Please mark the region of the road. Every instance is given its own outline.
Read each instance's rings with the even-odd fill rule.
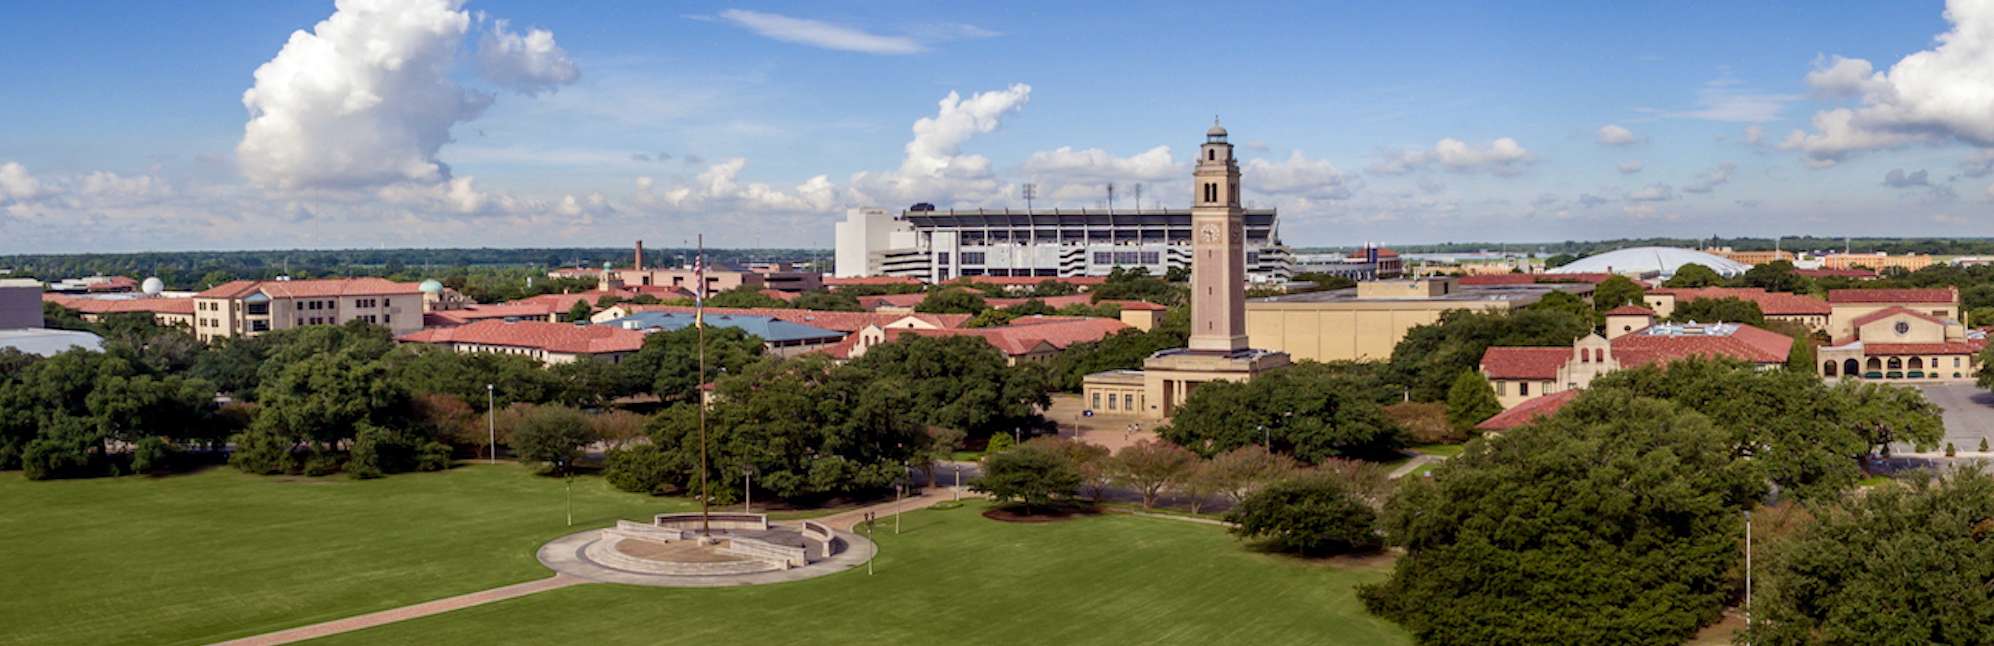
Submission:
[[[1950,442],[1962,453],[1977,453],[1982,439],[1994,442],[1994,394],[1983,390],[1973,383],[1948,383],[1917,386],[1928,399],[1942,408],[1946,436],[1931,453],[1942,455],[1945,443]],[[1891,446],[1893,454],[1910,454],[1916,450],[1908,444],[1897,443]]]

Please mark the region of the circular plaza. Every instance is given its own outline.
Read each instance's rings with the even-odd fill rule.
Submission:
[[[542,546],[537,555],[540,562],[559,573],[594,581],[660,587],[720,587],[784,582],[826,575],[863,564],[877,551],[871,540],[815,520],[773,523],[763,514],[731,513],[677,513],[656,515],[650,523],[619,521],[616,526],[566,535]]]

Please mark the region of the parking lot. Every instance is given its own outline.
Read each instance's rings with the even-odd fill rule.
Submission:
[[[1942,456],[1945,443],[1951,442],[1961,454],[1977,453],[1982,438],[1994,443],[1994,393],[1983,390],[1973,383],[1949,383],[1917,386],[1927,398],[1944,410],[1945,439],[1929,453]],[[1903,455],[1914,453],[1915,449],[1907,444],[1892,444],[1892,454]]]

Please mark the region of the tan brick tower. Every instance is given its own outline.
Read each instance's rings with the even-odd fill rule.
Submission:
[[[1202,385],[1217,381],[1247,381],[1259,374],[1290,365],[1287,353],[1249,349],[1245,325],[1245,291],[1244,212],[1240,200],[1240,172],[1225,130],[1215,120],[1199,150],[1194,175],[1192,218],[1193,253],[1190,303],[1192,327],[1186,348],[1165,349],[1146,358],[1141,371],[1113,370],[1087,375],[1083,380],[1083,400],[1120,403],[1117,413],[1133,412],[1143,418],[1168,418]]]
[[[1200,149],[1194,174],[1194,197],[1192,211],[1194,260],[1191,284],[1192,326],[1188,344],[1190,350],[1228,353],[1248,348],[1244,312],[1245,285],[1244,214],[1239,198],[1240,172],[1225,130],[1215,119]]]

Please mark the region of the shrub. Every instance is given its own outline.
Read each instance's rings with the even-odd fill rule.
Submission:
[[[1449,422],[1446,406],[1440,403],[1418,402],[1402,402],[1383,407],[1384,415],[1401,429],[1405,430],[1414,442],[1422,444],[1450,444],[1467,440],[1469,435],[1457,429]]]
[[[1012,436],[1001,432],[991,434],[986,446],[985,452],[986,456],[992,456],[1014,447],[1015,441]]]
[[[160,436],[142,438],[133,448],[131,468],[135,473],[146,474],[158,474],[171,470],[177,457],[177,451],[173,445]]]
[[[1477,371],[1469,370],[1461,373],[1450,387],[1447,397],[1447,419],[1459,431],[1465,433],[1471,431],[1475,425],[1504,410],[1488,380]]]
[[[1955,446],[1952,442],[1947,442],[1944,447],[1944,453],[1946,457],[1955,457],[1957,453],[1957,450]]]
[[[1030,513],[1057,500],[1074,497],[1081,483],[1082,477],[1075,465],[1063,454],[1038,446],[1026,446],[991,454],[985,461],[985,472],[982,478],[972,486],[973,490],[989,494],[999,502],[1018,502]]]
[[[453,453],[453,448],[442,442],[432,440],[422,445],[417,455],[415,468],[419,471],[440,471],[448,469],[452,463]]]
[[[611,451],[607,454],[605,476],[610,484],[623,491],[661,495],[669,491],[673,482],[671,461],[668,456],[655,445],[641,444]]]
[[[342,463],[340,456],[330,451],[314,450],[307,455],[303,462],[302,474],[306,476],[315,477],[330,475],[337,472],[341,469]]]
[[[89,446],[56,437],[42,437],[29,442],[22,454],[22,469],[27,480],[44,480],[78,475],[86,470],[90,462]]]
[[[287,438],[282,438],[272,433],[260,431],[246,431],[232,436],[230,442],[236,446],[229,459],[230,465],[247,473],[266,475],[294,472],[300,467],[292,453],[295,442]]]
[[[581,453],[581,448],[594,440],[594,434],[590,419],[580,412],[570,408],[555,406],[537,406],[523,413],[510,438],[511,446],[524,463],[570,468]],[[551,472],[552,468],[543,468],[543,472]]]
[[[1377,513],[1337,478],[1325,475],[1312,475],[1277,482],[1251,495],[1227,514],[1226,519],[1235,525],[1229,531],[1244,539],[1259,540],[1272,549],[1309,556],[1320,556],[1377,549],[1383,542],[1376,528]]]

